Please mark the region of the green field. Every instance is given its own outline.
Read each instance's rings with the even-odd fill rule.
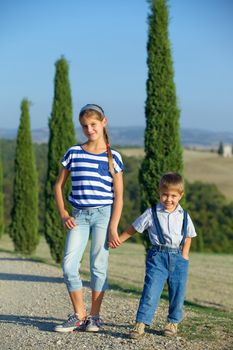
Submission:
[[[233,158],[224,158],[213,152],[206,151],[190,150],[184,149],[184,175],[186,179],[190,182],[199,181],[207,183],[211,183],[216,184],[221,193],[225,195],[228,200],[233,200],[233,183],[232,179],[233,169]],[[119,151],[128,156],[143,157],[144,153],[143,148],[123,148]]]

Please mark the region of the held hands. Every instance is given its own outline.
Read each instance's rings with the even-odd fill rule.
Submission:
[[[113,249],[118,247],[122,244],[121,243],[120,239],[116,230],[113,230],[109,229],[108,240],[109,247]]]

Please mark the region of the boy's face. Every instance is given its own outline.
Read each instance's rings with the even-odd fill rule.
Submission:
[[[172,188],[161,188],[160,191],[160,202],[163,206],[168,212],[173,212],[176,208],[183,195],[183,193],[182,193],[176,189]]]

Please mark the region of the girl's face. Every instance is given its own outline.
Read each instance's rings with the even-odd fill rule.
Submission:
[[[173,212],[176,208],[183,195],[183,193],[181,193],[176,189],[171,189],[173,188],[167,189],[168,188],[163,188],[161,189],[160,190],[160,202],[163,206],[168,212]]]
[[[103,120],[99,120],[97,115],[94,113],[90,116],[85,116],[85,115],[80,118],[80,123],[82,127],[84,134],[88,139],[90,141],[94,141],[98,140],[103,137],[103,132],[105,125],[106,127],[107,122],[106,118],[103,118]]]

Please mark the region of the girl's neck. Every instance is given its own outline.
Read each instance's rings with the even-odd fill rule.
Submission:
[[[88,141],[82,145],[82,148],[86,151],[88,152],[97,154],[102,153],[106,151],[106,145],[104,141],[105,140],[100,140],[96,141]]]

